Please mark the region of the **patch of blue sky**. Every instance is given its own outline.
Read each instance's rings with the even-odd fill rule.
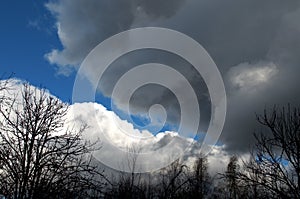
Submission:
[[[117,108],[116,107],[115,105],[111,104],[111,99],[107,98],[100,94],[97,95],[97,103],[104,105],[107,109],[112,111],[113,108],[114,113],[118,116],[123,120],[125,120],[133,125],[134,128],[142,131],[143,130],[147,130],[153,134],[154,135],[155,135],[161,132],[170,131],[175,131],[178,129],[178,125],[169,123],[167,122],[162,125],[163,124],[152,124],[151,121],[150,116],[149,118],[147,114],[128,114],[125,112]]]
[[[0,21],[1,25],[0,50],[1,57],[0,62],[0,78],[6,78],[13,74],[13,77],[19,79],[27,81],[34,86],[40,87],[44,87],[49,90],[52,94],[58,97],[65,102],[70,102],[72,99],[72,91],[75,75],[73,74],[67,77],[57,74],[59,67],[51,65],[45,58],[45,54],[49,53],[54,48],[62,48],[61,43],[58,38],[55,26],[55,19],[45,7],[46,1],[40,1],[30,0],[26,1],[8,0],[2,0],[0,8]]]
[[[203,141],[205,137],[205,133],[202,133],[200,132],[196,134],[193,138],[194,140],[199,141]]]
[[[112,109],[111,105],[112,101],[111,98],[104,96],[101,92],[97,92],[95,98],[95,102],[100,104],[104,106],[107,110],[111,111]]]
[[[255,160],[257,163],[261,163],[265,161],[267,162],[274,163],[279,163],[284,166],[285,166],[285,167],[289,165],[289,160],[285,159],[286,158],[280,157],[281,156],[275,158],[275,159],[272,158],[268,155],[259,155],[258,157],[258,154],[255,158]]]

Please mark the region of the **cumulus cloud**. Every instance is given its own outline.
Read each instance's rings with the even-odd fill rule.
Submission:
[[[78,128],[83,124],[87,124],[88,127],[84,134],[85,139],[92,141],[100,140],[103,147],[99,151],[95,153],[95,157],[106,166],[123,170],[130,171],[130,168],[123,164],[127,162],[128,154],[133,152],[137,153],[138,160],[137,163],[137,167],[140,171],[151,170],[155,170],[166,166],[170,163],[179,158],[187,160],[189,157],[198,156],[201,152],[201,145],[192,139],[183,137],[176,132],[167,131],[158,133],[156,136],[146,130],[142,131],[134,128],[133,125],[125,120],[121,120],[114,112],[108,110],[100,104],[94,103],[77,103],[70,106],[70,110],[67,117],[68,119],[66,123],[69,126]]]
[[[94,155],[101,165],[109,166],[114,165],[114,169],[128,170],[127,165],[128,158],[130,158],[130,153],[137,153],[138,157],[144,154],[152,154],[158,151],[162,148],[167,148],[160,151],[164,152],[143,160],[144,165],[150,165],[149,168],[161,168],[161,162],[165,161],[170,163],[180,157],[187,165],[192,166],[193,162],[201,154],[201,145],[192,139],[183,137],[176,132],[167,131],[165,132],[161,132],[155,135],[146,130],[142,131],[134,128],[133,125],[125,120],[121,120],[115,113],[106,109],[103,105],[95,103],[77,103],[71,105],[65,118],[66,119],[64,127],[60,130],[74,129],[73,130],[81,129],[82,125],[87,125],[87,129],[85,130],[83,135],[84,139],[93,142],[99,140],[99,146],[102,147],[99,151],[95,152]],[[227,162],[229,155],[224,150],[224,146],[211,146],[211,151],[208,155],[208,161],[210,165],[211,172],[214,173],[221,170]],[[17,79],[12,79],[7,86],[8,86],[9,90],[4,90],[0,91],[0,97],[5,96],[7,97],[16,98],[16,104],[21,105],[23,86],[23,82]],[[111,148],[103,147],[110,143],[115,146],[114,150]],[[129,152],[125,155],[118,152],[117,149]],[[102,160],[111,160],[115,164],[109,164]],[[45,94],[54,98],[56,97],[50,94],[47,90]],[[33,89],[39,89],[32,86],[29,86]],[[0,85],[4,82],[0,81]]]
[[[176,132],[166,131],[168,132],[161,132],[156,135],[151,134],[148,130],[143,131],[135,129],[133,125],[124,120],[122,120],[113,112],[108,110],[100,104],[94,103],[78,103],[70,106],[70,111],[68,112],[66,126],[79,128],[83,124],[87,124],[88,127],[84,134],[85,139],[93,141],[100,139],[101,145],[105,145],[107,141],[122,150],[130,152],[138,152],[138,154],[150,154],[154,153],[160,149],[165,147],[171,143],[171,147],[167,148],[163,151],[164,153],[151,156],[151,158],[143,159],[143,162],[151,168],[160,168],[162,161],[170,161],[170,163],[175,160],[174,157],[176,157],[180,154],[179,158],[183,160],[183,163],[191,167],[196,159],[201,153],[201,145],[193,140],[193,139],[182,137]],[[209,171],[212,175],[224,171],[231,155],[225,151],[225,145],[221,146],[210,146],[211,150],[207,155],[209,167]],[[114,169],[128,170],[127,163],[129,156],[122,156],[117,151],[104,147],[97,152],[100,154],[95,154],[99,161],[108,167],[114,165]],[[101,162],[101,160],[107,160],[110,159],[117,162],[108,162]],[[144,170],[140,166],[137,162],[137,170]],[[138,155],[137,158],[143,158]],[[117,124],[121,124],[121,126],[115,125]]]
[[[254,142],[252,134],[257,127],[254,114],[261,112],[266,105],[272,106],[274,104],[283,105],[287,103],[299,105],[300,98],[298,85],[300,81],[298,77],[300,60],[299,56],[300,42],[299,14],[300,4],[298,0],[285,1],[277,0],[244,0],[240,1],[232,0],[224,1],[220,0],[212,1],[208,0],[144,1],[103,1],[91,0],[87,1],[79,0],[62,0],[47,4],[48,9],[57,17],[57,32],[63,47],[62,49],[54,49],[46,56],[51,63],[59,65],[61,73],[68,74],[78,66],[90,50],[100,42],[112,35],[132,27],[151,26],[160,26],[174,29],[185,33],[201,43],[210,54],[216,63],[225,80],[228,97],[228,109],[227,118],[221,140],[230,152],[241,152],[247,150]],[[98,87],[99,91],[109,98],[116,82],[123,74],[134,66],[151,61],[170,65],[181,73],[188,79],[195,90],[200,104],[202,123],[199,131],[205,132],[210,118],[210,104],[209,95],[200,74],[195,71],[192,66],[180,59],[165,53],[148,51],[140,54],[135,51],[126,58],[120,57],[106,72]],[[166,107],[168,115],[168,122],[175,124],[179,122],[180,108],[173,94],[167,89],[150,85],[140,89],[132,98],[132,110],[138,114],[145,114],[151,105],[158,103]],[[90,76],[87,78],[93,79],[94,71],[89,71]],[[179,83],[177,89],[182,89]]]

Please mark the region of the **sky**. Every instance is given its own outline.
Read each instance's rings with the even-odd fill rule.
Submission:
[[[216,64],[224,81],[227,97],[227,110],[225,124],[219,141],[228,153],[242,153],[248,150],[254,142],[253,132],[262,130],[255,120],[255,113],[262,113],[265,107],[282,106],[290,103],[294,106],[299,106],[300,98],[299,86],[300,58],[300,0],[283,1],[279,0],[164,0],[131,0],[127,1],[119,0],[114,1],[98,0],[15,1],[2,0],[0,8],[0,72],[4,77],[14,73],[14,77],[28,81],[33,85],[47,88],[51,93],[64,101],[72,103],[72,91],[77,72],[82,62],[91,50],[101,42],[113,35],[129,29],[148,26],[169,28],[184,33],[198,42],[204,47]],[[201,117],[198,132],[205,134],[208,128],[212,112],[208,89],[201,75],[185,60],[171,53],[148,49],[140,52],[135,51],[121,57],[114,62],[97,85],[91,85],[97,88],[96,101],[110,110],[110,105],[113,88],[122,75],[137,65],[152,62],[162,63],[171,66],[185,76],[195,91],[201,111]],[[162,130],[176,130],[180,121],[180,104],[170,89],[152,84],[140,88],[133,95],[130,102],[131,114],[136,116],[134,120],[139,124],[148,123],[147,111],[154,104],[160,104],[164,106],[167,114],[166,125]],[[115,113],[124,119],[128,119],[128,115],[124,114],[124,102],[120,99],[115,102],[118,109]],[[97,68],[91,68],[87,73],[87,78],[91,80],[97,78],[95,72]],[[179,81],[175,83],[175,90],[179,92],[183,90]],[[165,76],[166,81],[173,82],[172,77]],[[188,103],[192,100],[187,96],[183,103]],[[145,73],[138,78],[146,78]]]
[[[39,1],[10,1],[6,0],[1,2],[0,13],[1,35],[0,41],[1,45],[0,50],[1,55],[0,64],[0,75],[4,77],[10,76],[13,72],[13,76],[28,81],[32,84],[38,86],[46,87],[58,96],[65,100],[69,100],[72,87],[72,78],[67,78],[56,75],[56,68],[50,65],[44,57],[45,53],[54,46],[59,47],[60,43],[55,31],[55,23],[54,19],[44,7],[45,2]]]

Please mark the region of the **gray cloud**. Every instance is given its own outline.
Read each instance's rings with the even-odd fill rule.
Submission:
[[[174,29],[185,33],[198,41],[210,54],[218,66],[224,78],[228,95],[228,110],[226,124],[220,141],[226,145],[228,151],[244,151],[253,143],[252,134],[254,130],[258,128],[255,119],[255,112],[260,113],[266,105],[272,106],[274,104],[283,105],[289,102],[295,105],[299,105],[300,99],[298,75],[300,71],[300,23],[300,2],[296,0],[285,1],[277,0],[243,0],[239,1],[233,0],[185,0],[152,1],[142,0],[120,1],[74,0],[76,1],[64,0],[48,4],[48,8],[57,17],[58,34],[63,46],[62,50],[54,50],[46,56],[51,63],[59,65],[61,70],[66,72],[70,69],[78,66],[90,50],[100,42],[112,35],[132,27],[149,26],[160,26]],[[122,57],[112,64],[99,85],[99,89],[104,95],[109,96],[116,81],[127,71],[136,65],[151,61],[173,66],[188,79],[195,90],[201,107],[201,131],[205,131],[210,117],[210,103],[206,87],[202,79],[188,63],[169,54],[158,52],[147,51],[143,53],[133,52],[127,57]],[[172,123],[178,123],[180,112],[177,101],[168,89],[155,86],[150,86],[139,89],[132,98],[132,112],[137,113],[143,113],[154,103],[159,103],[165,106],[169,115],[168,121]]]
[[[76,66],[80,63],[90,50],[91,50],[100,42],[111,35],[128,28],[134,19],[134,14],[131,10],[132,6],[124,1],[119,1],[77,0],[76,1],[70,0],[62,0],[64,1],[51,2],[46,5],[49,10],[56,16],[57,20],[58,35],[64,48],[60,50],[55,49],[46,56],[50,62],[61,66],[60,70],[64,71],[66,66]]]
[[[70,71],[70,66],[78,66],[87,54],[99,43],[105,39],[121,31],[129,29],[134,22],[136,16],[140,13],[144,13],[150,18],[169,17],[176,13],[176,11],[183,2],[185,0],[166,0],[162,2],[158,0],[151,1],[141,0],[135,0],[125,1],[119,0],[115,1],[93,0],[63,0],[59,1],[51,2],[45,5],[57,19],[57,24],[58,34],[63,46],[63,50],[54,49],[45,56],[52,63],[61,66],[59,72],[68,75]]]
[[[171,17],[176,14],[177,10],[182,6],[185,1],[186,0],[163,0],[165,1],[158,0],[154,0],[150,1],[146,0],[134,0],[136,1],[131,1],[135,4],[136,4],[138,11],[140,8],[140,12],[141,10],[151,17],[156,17],[154,18],[161,17]]]
[[[227,149],[231,151],[244,150],[248,149],[254,141],[254,140],[252,135],[255,129],[259,133],[262,129],[255,121],[255,113],[261,114],[264,108],[272,108],[273,105],[282,106],[287,105],[288,102],[293,106],[300,106],[299,79],[298,75],[300,72],[299,64],[300,64],[299,54],[300,44],[300,24],[294,22],[299,19],[300,15],[299,4],[295,9],[283,15],[278,26],[272,42],[269,46],[269,49],[265,56],[265,61],[261,62],[252,61],[252,63],[239,64],[239,66],[232,67],[227,74],[227,79],[231,78],[229,74],[238,68],[242,68],[244,72],[247,71],[250,73],[260,68],[266,70],[261,70],[260,75],[264,72],[269,72],[269,80],[262,82],[254,87],[252,87],[252,92],[246,89],[236,88],[232,88],[233,85],[228,82],[229,101],[228,114],[228,119],[221,138],[227,145]],[[258,82],[257,80],[246,84],[248,87]],[[234,78],[239,77],[236,74]]]
[[[210,101],[207,88],[200,74],[186,61],[173,54],[162,51],[152,50],[145,50],[141,51],[137,51],[127,54],[114,62],[105,73],[99,83],[99,90],[107,96],[111,96],[111,94],[115,85],[122,75],[135,66],[147,63],[159,63],[171,66],[178,71],[188,79],[194,89],[198,99],[199,99],[200,111],[206,113],[201,115],[201,119],[199,131],[204,132],[207,130],[210,114]],[[160,104],[164,106],[168,114],[167,122],[173,124],[178,124],[180,121],[180,107],[177,99],[172,91],[184,89],[180,83],[175,81],[172,76],[164,77],[176,87],[172,89],[152,84],[139,88],[134,94],[131,99],[131,113],[135,114],[146,113],[153,104]],[[191,96],[186,96],[184,103],[189,103]]]

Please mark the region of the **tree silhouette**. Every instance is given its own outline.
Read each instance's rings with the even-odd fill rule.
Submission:
[[[64,130],[63,126],[68,108],[68,105],[51,96],[44,90],[33,89],[28,84],[24,84],[21,97],[16,96],[8,100],[6,104],[1,103],[0,109],[0,190],[9,198],[21,199],[26,198],[69,198],[76,197],[81,198],[93,193],[99,193],[101,186],[102,173],[97,171],[97,167],[92,164],[92,157],[89,153],[96,149],[94,145],[82,140],[81,136],[86,127],[84,125],[78,130],[69,129]]]
[[[130,146],[127,150],[129,151],[128,155],[123,163],[127,163],[126,167],[128,168],[130,172],[116,171],[117,175],[112,177],[114,179],[110,180],[110,184],[105,194],[105,198],[110,199],[121,198],[125,199],[138,198],[148,198],[145,196],[149,195],[150,187],[150,182],[149,180],[146,184],[145,179],[146,174],[144,174],[144,178],[141,173],[137,173],[137,167],[136,169],[137,163],[138,155],[141,150],[141,149],[134,146]]]
[[[225,179],[226,179],[229,196],[229,198],[235,199],[238,198],[238,174],[239,170],[238,159],[236,156],[232,156],[229,161],[229,162],[227,166],[227,170],[225,173]]]
[[[190,194],[189,198],[200,198],[198,199],[204,198],[207,196],[210,190],[211,186],[211,179],[208,173],[208,168],[207,157],[200,154],[198,158],[196,160],[193,166],[192,170],[190,174],[189,181],[189,189],[190,187],[189,196]]]
[[[254,193],[257,194],[257,191],[263,189],[267,196],[267,197],[280,198],[300,198],[300,190],[299,186],[300,180],[300,108],[293,108],[289,105],[285,107],[280,108],[274,107],[271,112],[264,110],[264,114],[256,116],[258,121],[264,128],[265,133],[255,134],[255,136],[257,143],[251,158],[244,166],[246,172],[241,176],[242,180],[246,181],[250,186],[254,187]]]
[[[180,160],[177,160],[173,162],[173,163],[159,171],[158,176],[158,180],[156,188],[158,198],[183,198],[184,194],[185,196],[187,192],[187,187],[189,180],[187,174],[188,176],[188,167],[181,162]]]

